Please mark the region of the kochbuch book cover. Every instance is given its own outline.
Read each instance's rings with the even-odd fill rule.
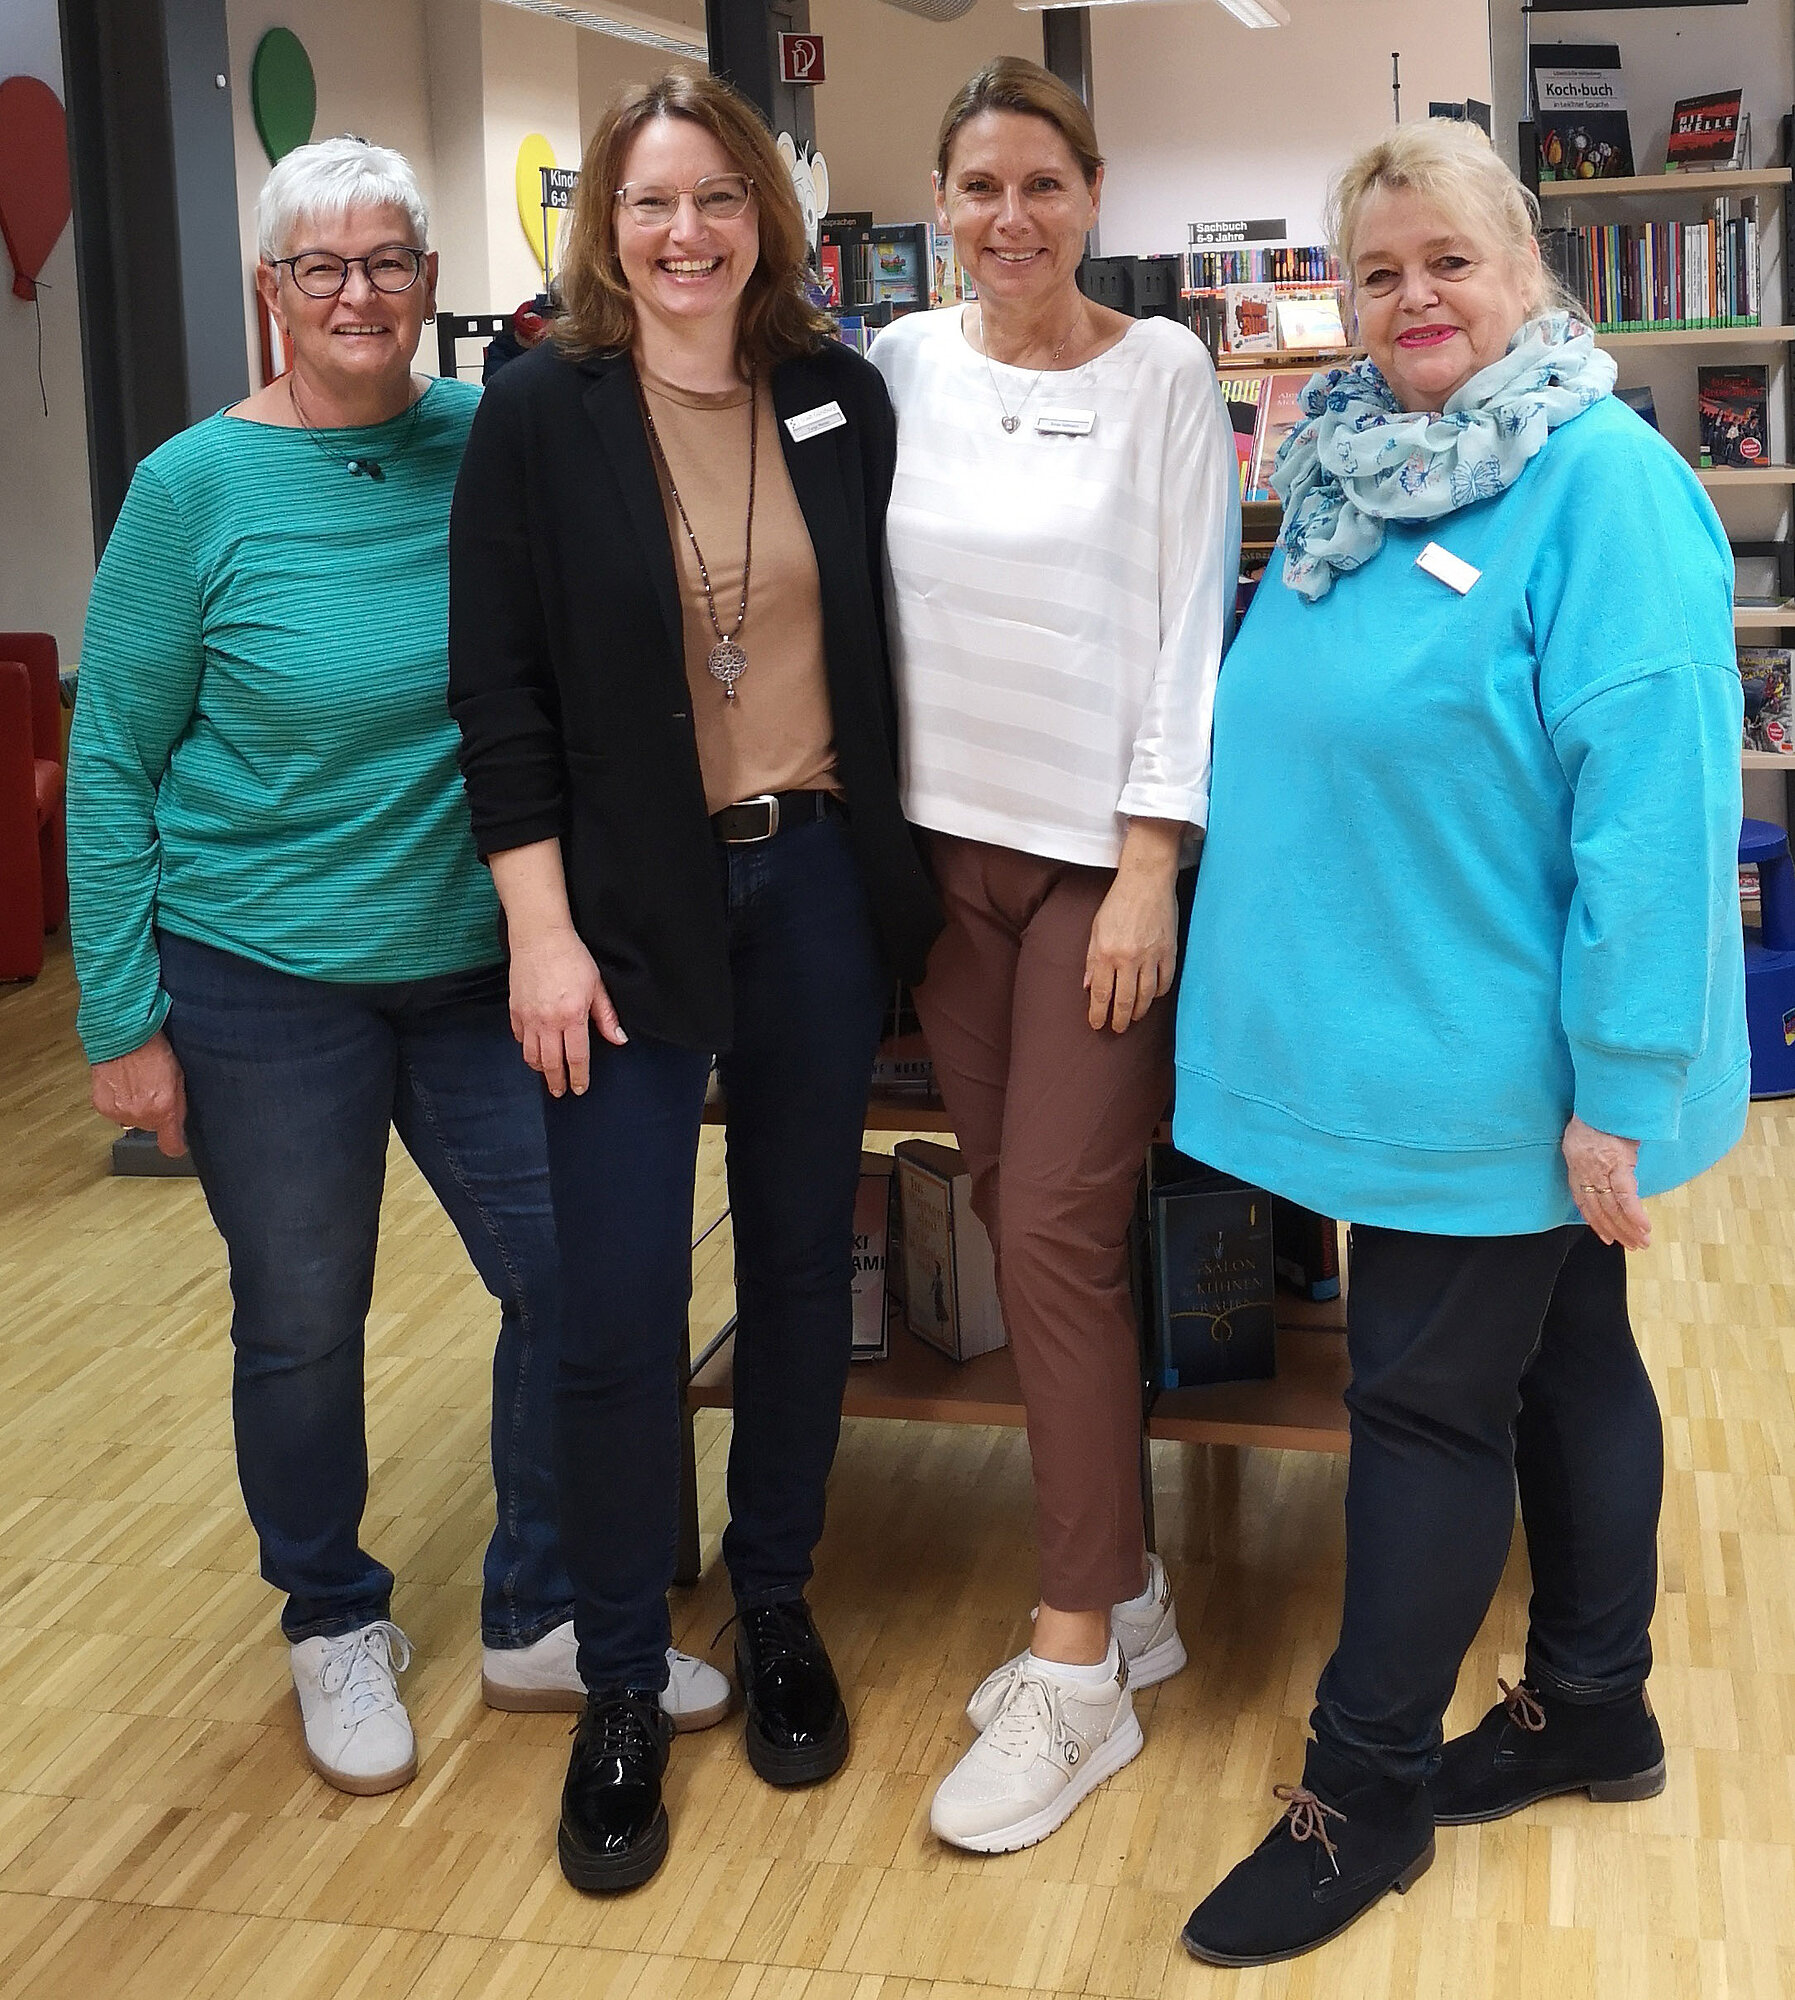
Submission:
[[[1626,177],[1635,173],[1618,45],[1536,44],[1530,52],[1540,179],[1555,180]]]

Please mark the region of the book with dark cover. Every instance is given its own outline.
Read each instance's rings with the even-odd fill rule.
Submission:
[[[1540,178],[1544,181],[1632,176],[1634,167],[1618,45],[1534,44],[1530,58]]]
[[[1671,169],[1698,168],[1730,168],[1740,164],[1742,149],[1742,90],[1736,89],[1676,101],[1667,146],[1666,166]]]
[[[1763,464],[1767,458],[1767,371],[1765,365],[1700,366],[1697,380],[1700,435],[1700,464],[1704,467],[1745,467]]]
[[[1643,385],[1638,387],[1618,388],[1614,391],[1615,395],[1655,430],[1661,430],[1656,411],[1652,388]]]
[[[1143,1326],[1145,1372],[1150,1383],[1165,1390],[1271,1377],[1276,1373],[1275,1296],[1270,1196],[1165,1146],[1154,1146],[1149,1158]]]
[[[1341,1288],[1337,1222],[1275,1195],[1271,1202],[1275,1276],[1311,1301],[1326,1301],[1338,1298]]]

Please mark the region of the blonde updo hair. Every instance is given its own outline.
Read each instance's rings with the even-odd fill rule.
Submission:
[[[1366,200],[1379,191],[1411,192],[1432,204],[1453,226],[1522,266],[1530,275],[1528,307],[1530,315],[1555,308],[1584,311],[1528,252],[1537,241],[1540,213],[1537,201],[1499,157],[1482,129],[1466,121],[1433,119],[1394,126],[1359,152],[1331,183],[1327,208],[1327,233],[1349,291],[1353,288],[1357,231]]]

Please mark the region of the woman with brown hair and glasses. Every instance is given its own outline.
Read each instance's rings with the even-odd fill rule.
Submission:
[[[677,1519],[678,1365],[691,1285],[690,1224],[700,1119],[714,1055],[728,1101],[728,1187],[736,1227],[737,1317],[725,1559],[735,1594],[749,1761],[774,1785],[825,1779],[847,1755],[848,1717],[805,1600],[851,1351],[852,1218],[871,1058],[892,977],[918,977],[940,918],[897,800],[894,717],[878,587],[895,426],[878,374],[835,341],[803,292],[805,234],[792,182],[757,114],[715,79],[674,75],[624,93],[587,146],[561,284],[567,310],[554,339],[506,368],[484,398],[470,437],[451,528],[451,693],[478,850],[490,863],[509,932],[511,1025],[545,1085],[551,1180],[567,1297],[554,1448],[586,1703],[564,1789],[558,1851],[576,1887],[618,1891],[650,1878],[669,1844],[660,1784],[671,1738],[662,1705]]]

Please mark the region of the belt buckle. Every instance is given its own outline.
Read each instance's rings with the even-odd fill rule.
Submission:
[[[767,822],[764,832],[732,836],[727,844],[757,844],[776,835],[780,827],[780,802],[776,794],[766,793],[735,802],[737,808],[756,806],[765,806]]]

